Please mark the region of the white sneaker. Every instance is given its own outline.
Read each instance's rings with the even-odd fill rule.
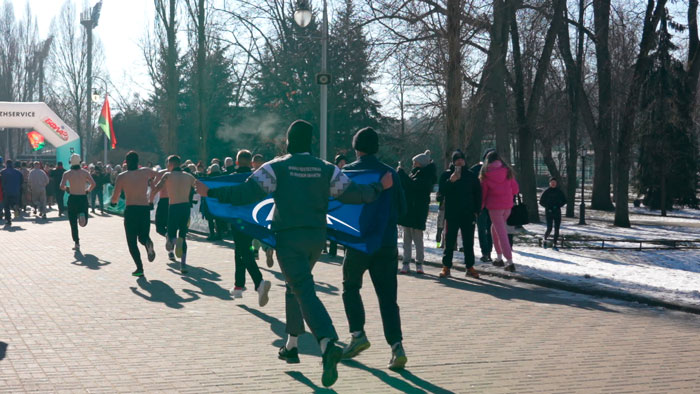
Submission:
[[[79,224],[81,227],[85,227],[87,223],[87,218],[85,214],[84,213],[80,213],[78,220]]]
[[[410,264],[408,263],[404,263],[401,270],[400,271],[401,274],[408,274],[410,271]]]
[[[269,293],[271,286],[271,282],[267,280],[262,280],[256,290],[258,292],[259,306],[263,307],[264,306],[268,303],[269,299]]]
[[[233,298],[242,298],[243,293],[245,290],[245,288],[241,287],[235,287],[234,285],[234,287],[230,289],[230,293]]]
[[[416,273],[419,274],[424,274],[423,265],[422,263],[416,263]]]

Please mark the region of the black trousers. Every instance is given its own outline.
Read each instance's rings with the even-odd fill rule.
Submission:
[[[94,187],[96,188],[91,191],[91,208],[94,213],[95,209],[95,202],[96,198],[98,199],[99,203],[100,209],[103,213],[104,209],[103,200],[103,187]]]
[[[254,259],[252,247],[253,238],[246,234],[239,231],[234,230],[233,235],[235,246],[235,287],[245,287],[245,275],[246,271],[250,274],[256,290],[262,280],[262,275],[257,264]]]
[[[7,224],[11,223],[12,216],[11,215],[11,211],[14,207],[14,206],[18,204],[20,200],[20,196],[12,196],[4,195],[3,200],[3,207],[5,220]]]
[[[169,207],[169,198],[160,198],[157,206],[155,216],[155,220],[156,232],[162,236],[166,236],[167,232],[168,215]]]
[[[86,222],[87,224],[88,216],[88,200],[87,195],[69,195],[67,208],[69,221],[71,229],[72,238],[75,243],[79,243],[78,221],[78,217],[81,213],[84,214]]]
[[[143,269],[140,253],[137,241],[143,245],[146,245],[152,242],[149,236],[150,228],[150,208],[147,206],[126,206],[124,213],[124,226],[126,234],[127,243],[129,251],[136,265],[137,269]]]
[[[477,224],[478,236],[482,256],[490,256],[493,248],[493,243],[491,231],[491,221],[490,216],[487,209],[483,209],[480,213],[477,220]]]
[[[560,228],[561,222],[561,209],[552,209],[554,210],[546,209],[546,220],[547,228],[544,236],[545,242],[550,234],[552,230],[552,226],[554,225],[554,233],[553,244],[556,245],[559,237]]]
[[[171,204],[169,207],[167,228],[168,240],[174,240],[178,237],[183,238],[183,255],[185,255],[187,251],[186,237],[188,230],[188,226],[190,218],[190,204],[188,203]]]
[[[65,191],[58,188],[56,190],[55,188],[55,193],[57,205],[58,207],[59,215],[63,213],[65,211],[64,200],[64,195]]]
[[[473,250],[474,242],[474,229],[475,225],[474,221],[475,217],[472,215],[467,215],[460,217],[445,218],[446,235],[445,236],[445,246],[442,263],[445,267],[452,268],[452,261],[458,233],[461,229],[463,244],[465,264],[467,268],[473,267],[475,258]]]
[[[348,320],[350,332],[363,331],[365,323],[365,312],[360,292],[362,285],[364,273],[369,270],[371,280],[378,298],[385,338],[389,346],[402,341],[402,335],[400,313],[397,301],[397,277],[398,251],[396,246],[380,248],[376,253],[370,255],[350,248],[346,250],[343,266],[343,299],[345,311]]]

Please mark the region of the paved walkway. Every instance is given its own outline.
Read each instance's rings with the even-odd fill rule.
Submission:
[[[146,280],[129,276],[134,267],[127,252],[121,217],[94,217],[82,232],[83,255],[74,255],[67,221],[54,219],[45,224],[16,220],[12,231],[0,231],[0,392],[255,392],[310,392],[320,389],[320,368],[319,348],[308,335],[300,340],[302,364],[288,365],[276,358],[277,349],[284,341],[283,283],[277,268],[262,271],[273,283],[270,304],[259,309],[254,292],[249,290],[242,300],[232,300],[227,293],[233,281],[233,252],[226,243],[211,244],[194,235],[190,243],[190,275],[182,276],[171,268],[165,256],[162,238],[154,237],[159,254],[155,262],[146,264]],[[585,392],[700,392],[700,316],[579,295],[496,278],[438,280],[437,268],[429,267],[425,277],[401,276],[399,286],[406,349],[409,357],[408,369],[398,374],[385,368],[391,352],[383,339],[376,298],[367,279],[363,294],[368,314],[367,334],[374,345],[356,360],[340,366],[336,392],[496,393]],[[329,309],[341,337],[347,337],[347,324],[342,307],[340,259],[318,264],[315,272],[320,296]]]

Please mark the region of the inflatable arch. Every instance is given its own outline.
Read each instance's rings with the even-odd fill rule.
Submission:
[[[81,154],[80,149],[80,136],[74,131],[43,102],[30,103],[14,102],[0,102],[0,128],[31,128],[43,135],[46,141],[53,145],[56,149],[56,160],[64,163],[64,166],[68,167],[69,156],[73,153]]]

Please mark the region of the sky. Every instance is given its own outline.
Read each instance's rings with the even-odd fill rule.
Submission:
[[[154,11],[153,2],[149,0],[104,0],[98,25],[93,31],[93,36],[99,39],[102,43],[106,59],[104,63],[106,67],[112,82],[121,88],[127,87],[123,93],[130,91],[146,94],[150,85],[141,51],[139,47],[139,42],[145,34],[147,27],[153,23]],[[64,0],[11,0],[18,18],[23,17],[26,4],[29,3],[33,14],[37,17],[41,40],[47,37],[52,19],[57,16],[64,3]],[[98,0],[89,0],[90,6],[96,4]],[[82,0],[75,0],[76,4],[82,5]]]

